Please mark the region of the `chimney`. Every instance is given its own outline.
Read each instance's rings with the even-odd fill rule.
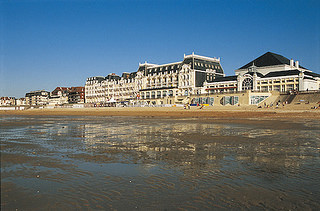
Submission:
[[[294,60],[292,58],[290,61],[290,66],[293,67],[294,65]]]
[[[296,61],[295,64],[296,64],[296,68],[299,68],[299,61]]]

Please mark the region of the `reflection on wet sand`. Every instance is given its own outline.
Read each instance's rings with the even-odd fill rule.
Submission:
[[[5,210],[19,209],[28,210],[59,209],[129,210],[133,209],[148,210],[179,209],[177,210],[204,209],[314,209],[319,208],[320,186],[318,179],[320,175],[320,140],[319,136],[320,124],[317,120],[309,121],[291,122],[267,120],[225,120],[190,118],[185,119],[179,118],[105,117],[20,117],[5,117],[0,119],[1,157],[1,207]]]

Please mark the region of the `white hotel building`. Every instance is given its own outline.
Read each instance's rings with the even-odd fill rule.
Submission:
[[[197,103],[206,103],[225,100],[221,98],[224,95],[232,100],[234,104],[238,103],[253,104],[250,102],[260,102],[267,97],[271,96],[271,92],[303,91],[320,90],[320,75],[313,72],[299,65],[299,61],[290,60],[278,54],[268,52],[236,70],[234,76],[225,76],[223,69],[221,66],[219,58],[212,58],[193,54],[189,55],[185,55],[182,61],[178,62],[160,65],[147,63],[141,64],[136,72],[128,73],[123,73],[121,77],[113,73],[105,77],[98,76],[88,78],[85,85],[85,95],[86,103],[101,104],[129,101],[134,102],[158,104],[171,104],[191,102],[193,97],[202,96],[208,96],[206,100],[200,99],[196,100]],[[244,95],[232,96],[229,94],[247,92],[246,97],[251,100],[242,100],[238,101],[239,97]],[[262,99],[257,101],[251,99]],[[219,93],[220,98],[216,98]]]
[[[219,58],[213,58],[192,54],[190,55],[185,55],[183,61],[160,65],[147,63],[141,64],[140,63],[137,72],[127,73],[123,73],[121,77],[115,74],[110,74],[105,77],[91,77],[87,79],[85,89],[86,103],[99,103],[101,104],[115,101],[119,102],[131,100],[136,100],[149,102],[152,101],[158,104],[171,104],[181,102],[189,96],[204,93],[203,84],[206,81],[211,81],[217,78],[225,77],[224,72],[221,66]]]

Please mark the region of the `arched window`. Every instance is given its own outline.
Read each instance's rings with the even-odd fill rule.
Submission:
[[[253,86],[253,82],[252,78],[245,78],[242,83],[242,90],[252,90]]]

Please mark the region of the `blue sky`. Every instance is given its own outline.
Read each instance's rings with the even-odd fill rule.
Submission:
[[[51,91],[58,86],[84,86],[87,77],[96,76],[105,76],[110,73],[132,72],[137,70],[139,62],[147,62],[159,64],[181,61],[184,53],[190,55],[193,51],[197,54],[212,57],[220,57],[222,66],[227,75],[233,75],[236,69],[268,51],[280,54],[290,59],[299,60],[301,65],[320,74],[320,1],[310,1],[283,0],[267,1],[223,0],[219,1],[163,0],[136,1],[132,0],[115,0],[111,1],[93,0],[0,0],[0,96],[7,96],[24,97],[26,92],[42,89]]]

